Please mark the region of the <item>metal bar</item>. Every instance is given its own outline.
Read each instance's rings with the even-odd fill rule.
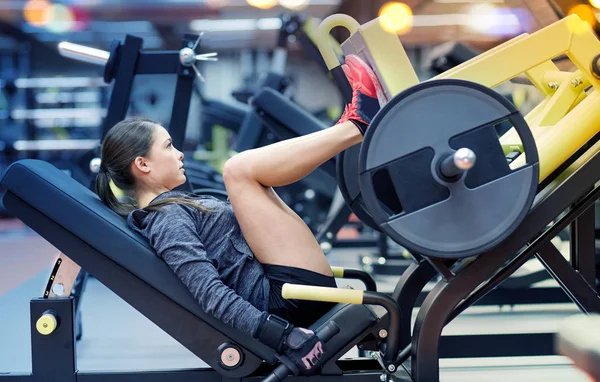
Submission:
[[[136,70],[136,74],[174,74],[178,72],[178,68],[180,64],[179,51],[152,51],[150,52],[141,52]]]
[[[504,288],[501,285],[492,290],[484,296],[473,303],[473,305],[486,306],[518,305],[568,303],[572,302],[560,287],[542,287]],[[420,307],[423,303],[429,292],[424,290],[419,295],[414,307]]]
[[[500,333],[494,334],[453,335],[443,336],[440,339],[440,358],[472,358],[495,357],[513,357],[536,356],[544,356],[555,355],[554,344],[554,339],[555,333]]]
[[[570,228],[571,242],[571,264],[576,271],[578,271],[591,287],[596,288],[596,256],[595,233],[595,207],[592,205],[572,223]]]
[[[58,45],[58,51],[62,56],[76,60],[101,66],[105,66],[110,56],[110,52],[102,50],[68,42],[60,42]]]
[[[360,270],[352,269],[344,269],[344,279],[356,279],[362,281],[365,285],[366,291],[377,292],[377,288],[376,283],[370,274],[366,272]]]
[[[14,83],[15,86],[20,89],[30,89],[54,87],[61,88],[89,88],[106,87],[108,86],[104,81],[102,77],[83,77],[43,78],[37,77],[35,78],[17,78]],[[6,81],[2,83],[6,87]]]
[[[82,139],[74,140],[67,139],[63,140],[36,140],[32,141],[22,140],[15,141],[12,148],[17,151],[61,151],[90,150],[95,148],[99,145],[99,140],[87,139]]]
[[[429,262],[436,271],[444,280],[448,281],[455,277],[455,276],[451,269],[445,264],[448,262],[439,258],[429,257],[424,257],[425,260]]]
[[[81,269],[82,268],[62,253],[60,253],[56,261],[56,265],[51,274],[44,295],[47,298],[63,298],[71,294],[71,290],[76,280]]]
[[[16,120],[37,119],[70,119],[103,118],[106,114],[106,110],[102,108],[66,108],[62,109],[58,108],[49,108],[45,109],[16,109],[11,112],[11,118]]]
[[[587,313],[600,313],[600,299],[595,288],[592,288],[582,276],[572,269],[569,263],[552,243],[548,242],[540,249],[536,255],[552,276],[580,309]]]
[[[437,275],[437,272],[431,264],[423,259],[416,263],[412,263],[402,275],[393,292],[392,297],[398,304],[401,312],[405,312],[401,317],[402,320],[400,328],[400,346],[403,347],[409,346],[411,341],[411,314],[418,298],[423,293],[422,291],[425,286],[433,277]]]
[[[106,117],[103,124],[102,138],[105,137],[109,129],[126,117],[130,102],[130,97],[136,73],[136,68],[139,56],[139,52],[142,46],[143,40],[133,36],[127,35],[122,47],[120,61],[116,71],[112,93],[107,111]]]
[[[403,312],[401,311],[397,302],[389,296],[367,291],[363,295],[363,303],[382,306],[386,311],[389,318],[388,334],[387,339],[387,345],[383,359],[387,363],[391,364],[394,363],[400,347],[400,334],[401,326],[403,321],[402,317],[406,315],[410,316],[409,312]]]
[[[373,247],[377,245],[377,239],[338,239],[335,244],[334,248],[368,248]]]

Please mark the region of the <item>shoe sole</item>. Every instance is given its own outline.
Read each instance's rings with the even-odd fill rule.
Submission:
[[[365,71],[371,80],[375,88],[376,93],[378,101],[381,107],[382,106],[389,101],[387,99],[380,82],[372,68],[363,60],[359,57],[355,55],[346,56],[346,63],[350,62],[354,65],[360,68]]]

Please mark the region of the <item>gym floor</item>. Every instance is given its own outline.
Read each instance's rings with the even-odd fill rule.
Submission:
[[[135,370],[156,370],[206,367],[205,363],[199,359],[92,277],[82,298],[83,338],[77,344],[77,368],[82,371]],[[57,254],[58,250],[17,220],[0,220],[0,260],[3,265],[0,269],[0,374],[7,372],[31,372],[29,300],[41,296]],[[566,358],[557,356],[541,357],[462,359],[444,359],[440,361],[442,381],[567,381],[572,382],[589,381],[586,376],[574,368]],[[475,334],[513,332],[541,332],[554,330],[565,317],[580,313],[573,304],[517,306],[512,308],[486,307],[472,307],[445,328],[444,334]],[[330,256],[331,265],[358,268],[361,251],[335,250]],[[391,292],[398,277],[377,278],[378,290]],[[350,285],[360,288],[351,282],[344,280],[339,282],[340,286]],[[347,358],[357,355],[354,349],[348,353]],[[368,249],[361,254],[370,254]]]

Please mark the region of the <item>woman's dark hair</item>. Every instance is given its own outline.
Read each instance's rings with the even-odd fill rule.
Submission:
[[[120,189],[130,193],[135,189],[135,181],[131,169],[131,165],[136,157],[148,155],[154,139],[154,129],[160,123],[144,118],[129,118],[118,123],[109,130],[104,139],[102,146],[100,171],[96,178],[95,187],[96,193],[105,205],[120,215],[125,217],[137,207],[132,203],[120,202],[114,194],[110,186],[110,179]],[[178,203],[190,206],[204,212],[209,212],[207,209],[189,199],[178,197],[176,198],[166,198],[152,203],[143,209],[147,211],[154,211],[168,204]]]

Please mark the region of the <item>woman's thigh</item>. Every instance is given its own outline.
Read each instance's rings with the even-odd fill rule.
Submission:
[[[272,188],[266,187],[251,179],[235,179],[237,180],[226,185],[232,207],[243,234],[248,244],[259,261],[264,264],[272,264],[290,266],[309,270],[326,275],[332,275],[331,269],[323,252],[311,231],[302,219],[288,206],[281,200]]]

